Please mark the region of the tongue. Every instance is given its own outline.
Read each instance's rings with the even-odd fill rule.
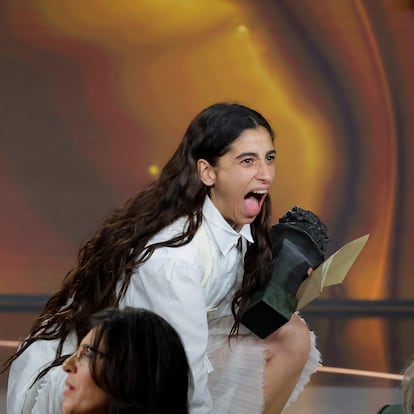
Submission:
[[[246,211],[248,214],[249,215],[255,216],[259,214],[260,210],[260,206],[259,201],[254,197],[253,196],[245,198],[244,202]]]

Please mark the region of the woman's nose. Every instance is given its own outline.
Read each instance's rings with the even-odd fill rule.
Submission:
[[[64,371],[68,373],[71,372],[75,372],[76,368],[76,353],[74,353],[71,355],[63,362],[62,367]]]
[[[266,163],[261,163],[258,169],[257,174],[257,178],[267,183],[272,183],[274,178],[274,174],[275,174],[273,165],[269,165]]]

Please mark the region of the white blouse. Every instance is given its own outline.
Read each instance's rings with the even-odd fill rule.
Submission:
[[[209,246],[207,259],[194,238],[188,245],[175,248],[162,248],[156,249],[150,259],[135,270],[125,295],[121,301],[120,307],[130,306],[146,308],[159,314],[169,321],[182,338],[193,376],[193,388],[190,395],[190,406],[191,414],[209,414],[213,412],[211,397],[207,386],[208,374],[212,369],[206,353],[208,341],[207,311],[212,310],[235,286],[237,277],[242,271],[242,260],[248,241],[253,242],[249,225],[244,225],[239,234],[226,222],[210,200],[206,198],[203,208],[203,219],[201,232],[203,251],[205,246]],[[66,375],[61,367],[53,368],[32,387],[32,382],[39,372],[53,360],[58,341],[42,341],[34,342],[12,365],[9,374],[7,398],[8,414],[55,414],[60,412]],[[171,224],[154,236],[150,243],[167,240],[181,233],[187,220],[183,218]],[[73,353],[76,347],[75,335],[70,335],[64,343],[64,354]],[[242,235],[242,251],[237,247]],[[206,276],[206,262],[209,270]]]
[[[248,242],[253,242],[249,224],[244,226],[238,234],[224,219],[207,196],[204,204],[202,228],[197,232],[205,232],[204,246],[210,247],[209,274],[205,275],[206,259],[201,257],[200,249],[194,239],[183,247],[156,249],[150,259],[135,270],[131,282],[121,303],[121,307],[128,306],[141,307],[154,311],[169,321],[179,334],[186,350],[193,377],[193,387],[190,398],[190,414],[209,414],[213,412],[211,398],[208,388],[208,374],[212,369],[207,356],[208,332],[207,311],[214,309],[234,287],[237,277],[242,270],[242,258]],[[148,244],[167,240],[181,233],[186,223],[186,219],[182,218],[160,231]],[[240,236],[242,236],[242,252],[240,248]]]

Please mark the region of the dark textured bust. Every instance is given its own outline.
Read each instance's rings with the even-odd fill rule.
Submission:
[[[320,254],[322,261],[326,253],[326,248],[329,241],[327,233],[327,227],[319,218],[319,217],[309,210],[305,210],[296,206],[279,218],[279,224],[273,226],[271,234],[272,242],[273,247],[277,244],[277,240],[287,236],[285,235],[292,231],[296,231],[300,232],[308,238],[313,244]]]

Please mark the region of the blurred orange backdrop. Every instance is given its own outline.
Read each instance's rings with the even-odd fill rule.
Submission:
[[[321,298],[376,299],[413,299],[414,260],[410,235],[414,230],[413,211],[414,197],[411,193],[414,115],[414,61],[411,43],[414,37],[414,2],[406,0],[287,1],[185,0],[97,1],[3,0],[0,16],[0,91],[0,175],[2,195],[0,206],[1,249],[1,294],[49,294],[56,290],[65,274],[73,264],[80,244],[108,213],[152,180],[158,173],[179,142],[189,122],[202,108],[218,101],[240,102],[261,111],[269,120],[277,133],[276,183],[273,188],[274,221],[295,204],[315,212],[327,223],[331,235],[331,252],[352,239],[370,232],[369,242],[342,286],[325,291]]]

